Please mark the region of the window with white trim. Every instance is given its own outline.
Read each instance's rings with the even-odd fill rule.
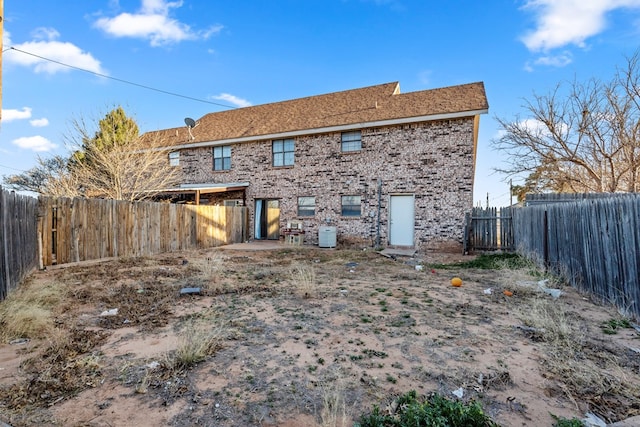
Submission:
[[[362,147],[361,140],[361,131],[353,131],[349,132],[345,132],[341,134],[341,152],[351,152],[360,151]]]
[[[231,145],[225,145],[223,146],[217,146],[213,148],[213,170],[231,170]]]
[[[179,166],[180,154],[180,152],[178,151],[173,151],[175,152],[170,152],[168,156],[169,160],[169,165],[172,167]]]
[[[344,216],[357,217],[361,216],[361,196],[353,195],[347,195],[341,197],[341,215]]]
[[[282,139],[280,140],[275,140],[272,142],[273,166],[277,167],[286,166],[290,166],[294,164],[294,155],[295,145],[293,139]]]
[[[305,197],[298,197],[298,216],[315,216],[315,197],[303,196]]]

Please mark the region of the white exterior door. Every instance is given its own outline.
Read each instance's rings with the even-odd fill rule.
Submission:
[[[414,195],[396,195],[390,197],[390,214],[389,245],[408,246],[414,246],[414,225],[415,221],[414,214]]]

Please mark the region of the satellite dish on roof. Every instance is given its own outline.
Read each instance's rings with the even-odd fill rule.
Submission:
[[[189,135],[191,140],[194,140],[195,138],[193,135],[191,130],[197,126],[198,124],[196,121],[189,117],[185,117],[184,121],[188,129]]]
[[[190,128],[193,128],[197,126],[197,124],[194,119],[190,118],[191,117],[186,117],[184,120],[185,124]]]

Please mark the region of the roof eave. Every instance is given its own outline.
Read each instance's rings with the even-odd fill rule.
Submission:
[[[326,127],[283,132],[270,134],[233,138],[211,141],[206,141],[176,145],[168,146],[164,148],[167,150],[174,150],[215,146],[274,139],[280,139],[299,136],[303,136],[346,131],[357,129],[423,122],[432,121],[454,119],[466,117],[473,117],[482,114],[488,114],[488,108],[452,113],[445,113],[421,116],[357,123]]]
[[[156,191],[160,193],[192,193],[199,192],[204,194],[207,193],[223,192],[237,190],[244,190],[251,184],[248,182],[229,182],[227,183],[210,183],[188,184],[182,184],[178,187],[161,189]]]

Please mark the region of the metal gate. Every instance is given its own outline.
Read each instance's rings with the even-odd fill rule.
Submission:
[[[494,251],[498,250],[509,251],[514,251],[514,238],[512,216],[512,207],[505,207],[500,209],[494,208],[485,208],[475,207],[471,213],[466,214],[464,240],[463,250],[465,254],[471,253],[477,251]]]

